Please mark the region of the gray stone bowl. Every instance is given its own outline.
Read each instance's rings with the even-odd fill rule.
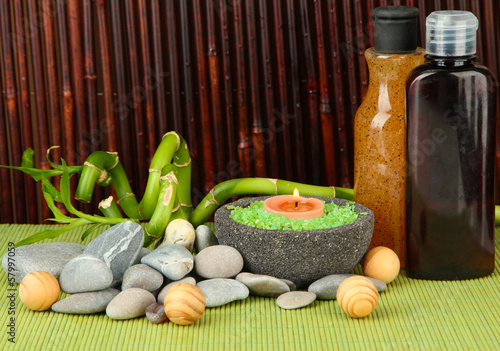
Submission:
[[[346,225],[328,229],[301,231],[291,231],[269,230],[251,227],[237,222],[229,217],[230,213],[226,205],[221,206],[215,213],[215,225],[219,244],[226,245],[236,248],[242,255],[244,260],[244,271],[259,274],[263,274],[291,280],[299,287],[306,287],[316,280],[331,274],[343,274],[351,272],[360,261],[368,248],[372,237],[374,225],[374,215],[372,211],[363,205],[355,203],[355,212],[367,212],[367,215],[360,215],[356,221]],[[243,199],[229,205],[244,207],[255,201],[264,200],[269,196]],[[344,205],[348,200],[327,197],[315,197],[328,203],[333,202],[339,205]]]

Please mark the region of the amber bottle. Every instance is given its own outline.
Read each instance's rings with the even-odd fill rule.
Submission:
[[[375,47],[366,50],[365,57],[368,65],[370,82],[366,96],[356,114],[354,124],[354,176],[355,200],[373,210],[375,217],[375,227],[370,247],[381,246],[389,247],[397,253],[404,268],[405,261],[405,164],[406,160],[405,127],[405,106],[404,95],[406,78],[413,69],[424,62],[424,50],[417,47],[417,17],[419,13],[418,8],[403,6],[377,7],[373,13],[375,40]]]

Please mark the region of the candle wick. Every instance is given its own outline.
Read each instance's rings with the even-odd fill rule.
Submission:
[[[295,208],[296,210],[298,206],[298,202],[295,202]]]

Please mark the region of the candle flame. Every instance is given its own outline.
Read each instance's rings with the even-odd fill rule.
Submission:
[[[293,199],[297,201],[298,200],[300,199],[299,192],[297,188],[295,188],[293,194]]]

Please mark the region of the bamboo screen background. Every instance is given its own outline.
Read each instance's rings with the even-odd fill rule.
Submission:
[[[37,167],[48,168],[45,150],[52,145],[62,146],[51,153],[53,161],[62,157],[70,164],[82,164],[90,153],[97,150],[117,151],[134,190],[140,200],[147,179],[149,162],[164,133],[175,129],[187,140],[193,159],[193,200],[195,205],[215,183],[235,177],[272,177],[323,185],[352,186],[353,160],[353,117],[367,90],[369,73],[362,52],[373,44],[373,30],[369,15],[375,7],[389,5],[411,5],[420,8],[419,46],[425,46],[425,17],[435,9],[462,9],[472,11],[480,20],[478,61],[488,66],[498,77],[500,48],[499,0],[393,0],[313,0],[66,0],[0,0],[1,64],[0,135],[0,164],[20,165],[23,149],[34,148]],[[0,223],[37,223],[52,216],[43,202],[39,185],[21,173],[1,168],[0,173]],[[97,213],[96,205],[110,190],[98,187],[91,205],[79,205],[84,211]],[[497,137],[496,164],[500,170],[500,143]]]

